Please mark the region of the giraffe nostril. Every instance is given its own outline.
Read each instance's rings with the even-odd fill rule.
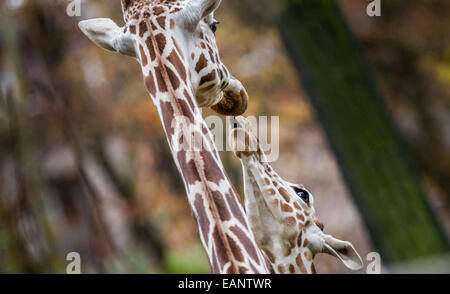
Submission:
[[[315,223],[322,231],[324,230],[324,226],[322,222],[317,218],[315,218]]]

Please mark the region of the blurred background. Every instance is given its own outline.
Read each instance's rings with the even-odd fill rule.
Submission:
[[[221,23],[216,34],[222,59],[231,71],[246,87],[251,99],[246,115],[280,116],[280,159],[272,165],[284,179],[305,184],[315,197],[315,208],[327,232],[341,239],[351,241],[364,260],[369,252],[381,252],[383,272],[450,272],[450,260],[447,254],[450,223],[450,2],[445,0],[382,1],[382,17],[367,17],[365,0],[317,1],[321,3],[332,2],[338,6],[309,7],[318,20],[323,11],[335,29],[345,22],[353,43],[346,43],[346,30],[331,32],[341,42],[316,44],[326,38],[326,23],[317,26],[317,31],[296,31],[291,28],[315,28],[294,9],[282,9],[283,1],[225,0],[215,15]],[[69,252],[80,252],[82,273],[209,273],[209,267],[187,201],[183,185],[171,157],[157,113],[145,90],[138,64],[131,59],[101,50],[84,37],[77,27],[78,20],[107,16],[122,24],[120,1],[102,0],[82,1],[81,17],[69,17],[66,13],[67,0],[2,0],[0,6],[0,273],[64,273],[67,265],[66,256]],[[320,61],[329,58],[342,69],[353,60],[353,44],[368,65],[364,73],[352,72],[358,76],[368,75],[375,82],[365,88],[356,80],[353,86],[378,97],[370,117],[361,117],[361,127],[370,119],[377,121],[378,104],[391,120],[381,135],[364,128],[362,137],[348,137],[357,118],[351,115],[365,111],[356,104],[345,105],[347,94],[343,86],[336,94],[337,105],[328,103],[326,87],[341,82],[349,71],[337,72],[331,61],[321,72]],[[231,152],[220,152],[231,180],[243,196],[241,165]],[[315,260],[318,273],[350,273],[336,258],[318,254]],[[392,166],[403,166],[402,156],[385,159],[382,147],[394,133],[389,149],[405,155],[407,170],[398,173]],[[342,133],[333,119],[335,113],[353,120]],[[288,0],[286,5],[301,5],[305,1]],[[340,63],[338,51],[351,59]],[[321,77],[330,77],[325,84],[320,82]],[[204,117],[214,113],[204,110]],[[364,160],[373,155],[373,161]]]

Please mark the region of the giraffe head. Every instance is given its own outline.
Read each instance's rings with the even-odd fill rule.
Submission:
[[[314,207],[314,197],[303,185],[295,184],[286,181],[279,176],[267,162],[265,155],[256,137],[250,131],[247,123],[243,118],[238,118],[240,126],[232,130],[230,136],[230,144],[235,154],[241,161],[243,167],[245,191],[246,212],[257,242],[265,254],[275,272],[280,273],[314,273],[315,271],[312,261],[314,256],[319,253],[326,253],[336,257],[352,270],[360,269],[363,265],[360,257],[350,242],[340,240],[324,232],[324,227],[321,221],[317,218]]]
[[[110,19],[92,19],[79,22],[79,26],[86,36],[102,48],[137,58],[140,62],[144,72],[148,74],[154,68],[158,66],[157,56],[172,61],[174,67],[168,69],[169,78],[176,84],[185,84],[193,92],[200,107],[211,107],[217,112],[224,115],[240,115],[246,111],[248,96],[240,81],[233,77],[220,59],[215,39],[215,33],[219,23],[214,17],[214,13],[222,0],[122,0],[122,8],[124,13],[125,27],[119,27]],[[149,91],[154,96],[158,94],[156,81]],[[157,44],[154,49],[153,46],[149,30],[153,35]],[[159,80],[157,75],[154,80]]]

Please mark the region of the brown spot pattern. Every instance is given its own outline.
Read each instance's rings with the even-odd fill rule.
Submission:
[[[213,157],[211,151],[206,150],[206,148],[202,148],[201,152],[201,157],[203,158],[204,166],[205,173],[207,180],[213,182],[217,184],[222,180],[224,180],[223,173],[219,166]]]
[[[142,66],[144,66],[145,67],[148,63],[147,57],[142,46],[143,45],[139,45],[139,48],[141,60]]]
[[[249,271],[244,267],[239,267],[239,273],[241,274],[245,274]]]
[[[305,238],[303,243],[303,247],[306,247],[309,243],[308,239],[306,238]]]
[[[274,189],[270,188],[271,189],[267,189],[266,192],[270,195],[274,196],[276,193]]]
[[[160,33],[156,35],[155,38],[159,52],[162,55],[166,46],[167,41],[166,40],[165,36],[161,33]]]
[[[180,87],[181,83],[179,79],[175,73],[170,67],[166,66],[165,67],[165,68],[172,86],[173,89],[176,90]]]
[[[159,66],[158,65],[155,69],[155,74],[158,87],[159,92],[163,92],[163,93],[168,91],[167,86],[162,75],[161,70]]]
[[[242,211],[241,206],[239,206],[239,201],[236,197],[235,195],[237,195],[236,193],[234,194],[230,193],[231,191],[228,193],[226,193],[225,197],[227,202],[229,205],[231,211],[235,218],[247,229],[246,219]]]
[[[220,219],[225,222],[225,221],[229,221],[231,219],[231,215],[225,202],[222,194],[216,191],[215,190],[212,194],[213,200],[216,206],[219,213]]]
[[[289,226],[295,226],[296,222],[296,219],[294,217],[290,216],[286,218],[285,221],[286,225]]]
[[[290,201],[290,197],[287,191],[282,186],[279,190],[279,192],[285,201],[289,203]]]
[[[169,141],[174,133],[174,130],[172,126],[172,120],[174,116],[174,111],[171,104],[168,102],[161,102],[160,104],[162,119],[164,127],[169,139]]]
[[[312,255],[309,251],[305,251],[304,254],[304,256],[307,261],[311,261],[312,259]]]
[[[153,8],[153,14],[155,15],[159,15],[163,13],[164,12],[164,8],[160,6],[156,6],[154,7]]]
[[[136,33],[136,26],[135,25],[131,25],[129,29],[130,29],[130,33],[135,35]]]
[[[294,274],[295,272],[295,268],[293,264],[290,264],[289,266],[289,270],[290,274]]]
[[[267,257],[271,263],[274,263],[275,261],[275,257],[271,251],[267,250],[264,251]]]
[[[180,58],[184,58],[184,55],[182,51],[181,51],[177,41],[172,37],[172,43],[173,43],[175,48],[178,55],[182,57]]]
[[[284,244],[282,249],[283,251],[283,255],[286,257],[291,255],[292,251],[292,249],[288,244]]]
[[[199,84],[201,85],[205,83],[214,81],[216,78],[216,73],[214,69],[213,71],[206,75],[202,77]]]
[[[303,233],[301,230],[297,240],[297,246],[300,247],[302,246],[302,233]]]
[[[146,45],[150,54],[150,57],[151,61],[154,61],[156,57],[156,56],[153,44],[152,43],[151,37],[148,37],[145,42],[146,42]]]
[[[162,17],[158,17],[156,20],[161,28],[164,30],[166,27],[165,28],[166,22],[166,17],[164,16],[160,16]]]
[[[227,251],[220,237],[220,235],[217,226],[215,226],[213,231],[212,236],[213,241],[216,246],[216,252],[220,266],[222,266],[228,261],[227,252]]]
[[[250,257],[251,258],[256,261],[259,261],[256,249],[253,244],[253,243],[248,237],[240,228],[236,226],[232,226],[230,229],[237,237],[240,241],[243,246],[247,249],[247,252]]]
[[[139,23],[139,36],[142,38],[145,33],[146,33],[148,29],[146,23],[143,21]]]
[[[175,50],[172,50],[172,51],[167,58],[168,61],[173,65],[175,69],[178,73],[180,77],[183,81],[186,81],[187,77],[186,74],[186,70],[184,65],[177,53],[176,54]]]
[[[206,213],[205,207],[204,205],[202,196],[198,193],[195,197],[194,205],[197,215],[196,219],[200,227],[200,230],[205,240],[208,240],[209,236],[209,229],[210,223]]]
[[[241,249],[235,241],[235,240],[229,237],[228,238],[228,239],[230,246],[232,253],[233,251],[233,256],[235,257],[237,261],[242,262],[244,261],[244,256]]]
[[[179,163],[183,176],[187,182],[187,184],[192,184],[200,180],[200,177],[197,169],[195,165],[193,160],[186,161],[186,151],[180,151],[179,153],[178,151],[177,159]]]
[[[303,263],[301,256],[301,254],[298,254],[296,258],[296,264],[297,264],[299,268],[302,273],[307,273],[305,266]]]
[[[192,110],[184,99],[177,99],[177,102],[182,115],[188,118],[191,124],[192,122],[192,125],[195,121],[194,117],[193,112]],[[194,138],[196,138],[195,136]]]
[[[281,203],[281,207],[283,212],[285,212],[289,213],[293,212],[293,209],[289,204]]]
[[[196,105],[194,104],[194,100],[191,95],[192,94],[189,94],[185,89],[183,93],[183,94],[191,108],[191,109],[195,109]]]
[[[205,58],[204,54],[201,54],[199,58],[199,59],[196,64],[195,71],[198,73],[200,73],[202,69],[206,68],[208,63],[206,58]]]
[[[146,87],[150,94],[154,97],[156,97],[156,87],[154,79],[152,74],[151,71],[147,77],[145,77],[145,83]]]

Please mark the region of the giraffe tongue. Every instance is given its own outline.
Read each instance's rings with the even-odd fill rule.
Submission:
[[[363,262],[351,243],[349,242],[342,241],[328,235],[324,236],[324,245],[323,252],[334,256],[341,260],[349,269],[354,270],[360,270],[363,266]]]

